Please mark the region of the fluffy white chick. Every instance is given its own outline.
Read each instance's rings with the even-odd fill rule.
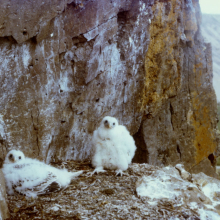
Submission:
[[[92,160],[92,164],[95,169],[92,174],[100,172],[105,172],[104,168],[107,169],[116,170],[116,175],[122,175],[123,171],[127,170],[128,166],[131,162],[134,156],[136,148],[134,140],[125,126],[119,125],[117,119],[113,117],[107,116],[103,118],[103,119],[99,128],[93,132],[93,140],[94,154]]]
[[[47,194],[58,191],[70,184],[72,178],[79,176],[83,171],[75,172],[69,172],[65,169],[58,169],[42,162],[38,160],[29,158],[25,158],[24,154],[19,150],[10,150],[6,156],[3,166],[2,170],[4,174],[6,185],[7,193],[10,195],[14,195],[17,193],[31,197],[35,197],[39,195]]]

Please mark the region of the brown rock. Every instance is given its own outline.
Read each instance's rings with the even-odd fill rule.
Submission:
[[[8,208],[6,200],[6,192],[5,183],[4,176],[1,169],[0,172],[0,218],[3,219],[9,218],[10,216],[8,209]]]
[[[210,162],[206,157],[205,159],[195,166],[190,169],[189,171],[192,173],[193,173],[197,174],[201,172],[202,169],[203,172],[204,173],[209,176],[215,177],[215,178],[219,179],[219,177],[214,167],[210,166]]]
[[[153,165],[175,164],[179,162],[183,163],[187,169],[193,171],[192,167],[197,167],[203,160],[207,161],[205,167],[200,166],[200,171],[212,170],[215,163],[215,158],[213,154],[217,146],[216,127],[216,98],[212,83],[212,68],[211,45],[205,43],[201,34],[200,29],[201,16],[198,2],[184,5],[182,1],[171,1],[167,4],[161,1],[152,6],[154,17],[151,22],[150,32],[151,38],[145,61],[146,77],[142,108],[146,112],[138,132],[145,139],[145,147],[139,147],[137,155],[146,155],[146,161]],[[207,175],[215,176],[215,172],[206,172]],[[135,160],[136,162],[140,159],[136,156]],[[147,155],[145,150],[141,149],[147,149]]]

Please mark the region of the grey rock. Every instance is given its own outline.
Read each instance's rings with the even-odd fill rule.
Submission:
[[[2,170],[0,170],[0,219],[6,219],[10,217],[10,216],[7,203],[6,198],[7,198],[6,196],[6,192],[5,183],[4,176]]]

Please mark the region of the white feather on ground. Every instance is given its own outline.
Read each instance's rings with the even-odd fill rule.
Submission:
[[[92,164],[95,169],[92,173],[105,172],[103,168],[107,169],[116,170],[116,175],[122,175],[122,171],[127,170],[128,166],[131,162],[134,156],[136,148],[134,140],[124,125],[118,125],[118,122],[116,118],[108,116],[103,118],[103,119],[99,128],[93,132],[93,140],[94,154],[92,160]]]
[[[73,178],[78,176],[84,171],[74,172],[69,172],[65,169],[58,169],[35,159],[27,158],[26,159],[22,151],[17,150],[10,150],[6,156],[3,166],[2,170],[4,174],[6,185],[8,195],[13,195],[17,193],[25,195],[29,197],[35,197],[39,195],[47,194],[58,191],[67,186],[68,186]]]

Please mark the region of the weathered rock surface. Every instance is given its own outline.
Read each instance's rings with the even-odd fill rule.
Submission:
[[[10,217],[8,208],[6,200],[6,192],[5,183],[4,176],[2,170],[0,170],[0,219],[5,219]]]
[[[212,84],[212,60],[210,44],[204,43],[200,30],[201,15],[198,1],[162,0],[110,0],[26,1],[11,1],[1,0],[0,29],[0,132],[1,157],[3,157],[9,149],[18,148],[24,151],[27,156],[42,159],[47,162],[71,159],[82,160],[90,157],[91,151],[91,135],[103,117],[109,115],[118,118],[120,123],[126,126],[134,137],[138,148],[134,161],[139,162],[147,162],[153,165],[162,165],[183,163],[188,171],[203,171],[210,175],[215,175],[213,154],[217,145],[216,136],[216,126],[217,120],[216,99]],[[206,169],[199,165],[206,160]]]
[[[27,200],[21,196],[9,196],[9,206],[11,217],[10,219],[96,219],[145,219],[154,220],[163,219],[170,220],[175,219],[202,220],[206,220],[210,219],[215,220],[219,220],[220,188],[220,181],[200,173],[193,176],[191,182],[181,178],[181,172],[186,173],[185,169],[178,170],[172,166],[161,168],[146,164],[132,164],[122,177],[116,177],[115,172],[111,171],[97,175],[89,176],[87,172],[91,172],[92,170],[88,163],[83,162],[77,163],[69,160],[65,165],[70,170],[79,170],[84,169],[85,173],[77,179],[72,181],[70,186],[66,189],[50,196],[41,196],[34,200]],[[63,166],[60,162],[59,166]]]
[[[219,28],[220,24],[220,14],[216,15],[210,14],[203,14],[202,17],[202,24],[201,26],[202,34],[207,42],[209,42],[212,44],[213,70],[213,84],[216,94],[218,102],[220,102],[220,90],[219,86],[220,82],[220,55],[219,57],[220,51],[220,37],[219,39],[220,32]]]

